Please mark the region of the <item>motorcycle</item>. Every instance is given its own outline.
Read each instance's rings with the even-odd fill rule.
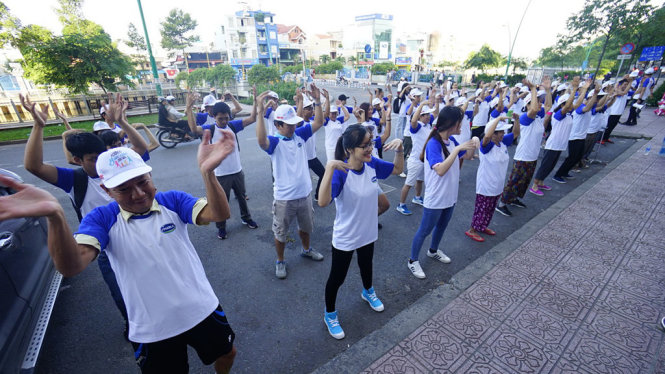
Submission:
[[[157,134],[158,142],[165,148],[174,148],[177,144],[190,142],[199,138],[195,136],[189,135],[183,130],[179,128],[174,127],[157,125],[158,130]]]

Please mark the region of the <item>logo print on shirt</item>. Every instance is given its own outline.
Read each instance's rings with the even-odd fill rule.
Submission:
[[[373,183],[377,183],[377,178],[378,177],[374,176],[371,178],[371,182]]]
[[[302,147],[302,143],[297,143],[297,145],[299,148]]]
[[[175,231],[176,227],[173,223],[169,223],[164,225],[160,228],[160,231],[165,234],[171,233],[171,232]]]

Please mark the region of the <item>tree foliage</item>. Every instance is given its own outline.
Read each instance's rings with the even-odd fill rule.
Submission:
[[[4,47],[8,43],[10,43],[18,37],[17,33],[21,28],[21,23],[19,19],[11,15],[10,10],[3,2],[0,2],[0,48]]]
[[[224,64],[220,64],[212,68],[199,68],[189,73],[185,72],[180,72],[175,79],[176,86],[180,86],[181,81],[187,82],[187,88],[224,86],[224,85],[234,81],[237,74],[235,70],[231,66]]]
[[[319,65],[315,67],[315,70],[317,74],[333,74],[338,70],[342,70],[344,66],[341,62],[335,61],[333,61],[328,63]]]
[[[475,68],[480,70],[484,72],[488,68],[498,67],[503,63],[503,59],[500,53],[490,48],[489,45],[485,44],[477,51],[471,53],[467,59],[464,64],[465,68]]]
[[[331,57],[327,54],[323,54],[319,56],[319,61],[324,64],[327,63],[331,60]]]
[[[280,80],[281,78],[278,67],[274,66],[268,67],[262,64],[257,64],[252,66],[249,70],[247,74],[247,79],[250,84],[264,84],[276,82]]]
[[[200,40],[199,35],[192,35],[191,32],[195,30],[198,25],[197,21],[191,18],[190,13],[185,13],[179,9],[172,9],[166,19],[161,24],[160,35],[161,33],[161,46],[165,49],[171,51],[184,50]]]
[[[381,62],[383,63],[378,63],[373,65],[371,69],[372,74],[381,75],[385,75],[390,71],[397,68],[396,67],[392,62]]]
[[[144,64],[147,65],[148,60],[146,56],[147,54],[147,46],[146,41],[144,37],[137,29],[133,23],[129,23],[128,31],[127,35],[128,39],[123,41],[127,46],[134,49],[137,52],[131,55],[132,59],[135,64],[139,64],[142,69]]]

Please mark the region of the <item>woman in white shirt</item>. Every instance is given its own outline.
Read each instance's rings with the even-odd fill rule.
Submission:
[[[374,243],[378,238],[378,207],[376,201],[378,194],[378,179],[384,179],[393,174],[397,175],[402,172],[404,162],[402,140],[396,139],[385,145],[384,150],[396,150],[393,163],[387,162],[372,156],[375,141],[365,126],[357,124],[348,127],[337,141],[334,160],[328,161],[319,193],[318,205],[325,208],[334,198],[336,209],[336,215],[333,227],[331,271],[325,287],[325,297],[326,309],[324,315],[324,321],[331,335],[338,340],[345,336],[339,322],[335,305],[337,293],[345,279],[354,251],[357,253],[358,263],[363,284],[362,299],[368,302],[373,310],[380,312],[384,310],[384,305],[377,297],[372,285],[372,264]]]
[[[508,117],[501,116],[493,120],[487,128],[480,149],[480,160],[476,180],[476,196],[474,212],[471,227],[465,234],[472,239],[478,242],[484,242],[484,238],[479,234],[496,235],[494,231],[488,228],[498,201],[504,188],[504,183],[510,158],[508,148],[520,134],[519,117],[517,113],[513,113],[513,118],[515,125],[512,133],[504,134],[511,126],[507,121]]]
[[[325,128],[325,143],[327,162],[335,159],[334,154],[337,141],[347,127],[343,124],[349,119],[350,115],[345,106],[341,105],[341,101],[337,100],[335,105],[327,105],[325,113],[324,130]],[[340,110],[344,114],[340,115]]]
[[[474,138],[460,145],[452,136],[460,134],[463,114],[459,107],[445,106],[438,114],[436,127],[432,129],[420,156],[425,165],[424,175],[425,191],[423,217],[420,225],[414,237],[411,248],[411,254],[407,264],[409,269],[415,277],[423,279],[425,275],[419,263],[419,254],[426,237],[433,233],[430,247],[426,256],[448,264],[451,260],[438,247],[454,209],[457,199],[459,184],[459,158],[464,156],[470,158],[475,150],[478,139]]]

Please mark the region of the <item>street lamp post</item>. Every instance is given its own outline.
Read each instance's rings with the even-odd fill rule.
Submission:
[[[506,80],[508,75],[509,67],[511,62],[512,52],[514,48],[516,40],[524,18],[531,2],[531,0],[529,0],[525,8],[524,12],[522,16],[515,35],[512,42],[509,53],[507,61],[506,71],[504,76],[504,80]]]
[[[155,80],[156,86],[157,95],[160,96],[162,95],[162,89],[160,84],[155,60],[152,51],[148,33],[143,13],[141,4],[141,0],[137,0],[138,5],[143,26],[146,39],[146,43],[149,55],[150,62],[154,80]]]

